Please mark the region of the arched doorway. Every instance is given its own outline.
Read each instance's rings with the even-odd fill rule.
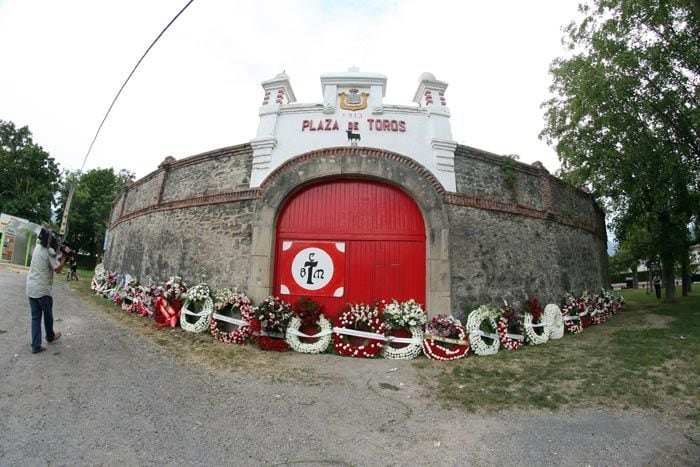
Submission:
[[[326,316],[333,318],[339,314],[346,303],[371,303],[375,300],[403,300],[413,299],[424,304],[426,288],[426,247],[425,223],[418,207],[411,197],[394,186],[369,180],[353,179],[337,179],[314,184],[302,189],[290,198],[281,209],[276,228],[274,294],[292,303],[302,296],[309,296],[322,305]]]

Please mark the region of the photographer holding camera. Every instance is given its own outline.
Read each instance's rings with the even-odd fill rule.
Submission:
[[[52,294],[53,274],[61,272],[65,264],[70,248],[64,244],[62,236],[43,228],[39,234],[38,241],[33,253],[27,278],[26,289],[31,311],[32,354],[38,353],[47,350],[41,344],[41,322],[43,316],[46,339],[50,344],[61,338],[61,332],[54,332],[53,325],[53,314],[52,309],[53,303]]]

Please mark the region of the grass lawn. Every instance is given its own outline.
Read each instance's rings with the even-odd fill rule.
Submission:
[[[445,363],[429,384],[442,400],[452,405],[456,404],[470,410],[493,410],[593,406],[653,409],[679,419],[697,428],[700,423],[700,399],[698,389],[700,381],[700,293],[689,297],[678,297],[676,304],[666,304],[641,290],[627,290],[623,292],[626,300],[625,308],[605,324],[584,329],[582,334],[566,335],[562,339],[539,346],[526,346],[516,352],[500,351],[497,355],[485,357],[470,356],[465,360]],[[424,360],[417,360],[414,364],[422,368],[434,365]]]
[[[412,362],[426,391],[448,406],[459,406],[470,411],[495,411],[505,409],[548,409],[590,407],[637,408],[653,410],[686,424],[691,433],[697,433],[700,422],[700,399],[698,391],[700,380],[700,291],[689,297],[678,297],[676,303],[666,304],[641,290],[627,290],[622,292],[626,300],[625,308],[606,323],[540,346],[526,346],[515,352],[501,350],[497,355],[481,357],[473,355],[459,361],[437,362],[422,357]],[[313,357],[307,356],[308,366],[299,366],[299,359],[291,363],[292,353],[260,352],[253,346],[226,345],[213,341],[209,334],[192,334],[179,329],[156,330],[153,321],[121,311],[117,306],[92,293],[89,288],[92,271],[79,270],[81,281],[67,283],[98,310],[105,310],[111,319],[190,359],[194,358],[218,368],[232,368],[253,374],[314,384]]]

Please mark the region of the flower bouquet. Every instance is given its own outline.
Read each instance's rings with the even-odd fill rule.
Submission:
[[[251,325],[255,335],[257,330],[256,340],[260,349],[263,350],[278,351],[282,352],[288,350],[288,345],[284,339],[285,333],[291,317],[291,306],[288,302],[283,301],[276,297],[270,297],[254,308],[254,320]]]

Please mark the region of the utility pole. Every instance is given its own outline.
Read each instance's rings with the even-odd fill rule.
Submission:
[[[65,238],[67,233],[68,222],[68,218],[72,201],[73,196],[75,191],[76,184],[75,183],[71,185],[66,201],[63,214],[60,228],[59,233],[61,235]]]

